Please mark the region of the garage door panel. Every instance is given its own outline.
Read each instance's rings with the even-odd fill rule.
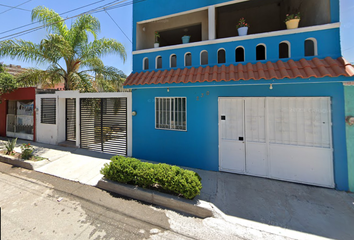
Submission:
[[[260,176],[267,176],[267,145],[264,143],[251,142],[247,142],[246,151],[246,172],[249,174]]]
[[[220,169],[224,171],[240,173],[244,173],[245,171],[245,151],[244,144],[241,142],[224,140],[220,146],[221,156],[220,155],[221,160],[220,165]]]
[[[270,177],[278,179],[327,187],[334,187],[332,153],[332,149],[324,148],[309,147],[286,145],[274,144],[270,144],[269,148],[270,150]]]
[[[329,97],[250,97],[248,98],[221,98],[219,112],[225,114],[228,121],[220,121],[220,170],[228,169],[232,172],[246,173],[252,175],[261,176],[283,180],[308,184],[334,188],[333,156],[331,134],[331,110]],[[244,143],[235,140],[242,135],[244,130]],[[244,103],[244,111],[242,115],[242,103]]]

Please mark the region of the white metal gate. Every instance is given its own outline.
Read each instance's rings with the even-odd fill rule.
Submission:
[[[261,97],[240,98],[222,97],[219,100],[219,167],[221,171],[233,172],[315,185],[329,187],[334,187],[334,180],[331,135],[331,126],[330,97],[271,97],[267,98]]]

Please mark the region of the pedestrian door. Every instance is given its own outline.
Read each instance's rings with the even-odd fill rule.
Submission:
[[[66,102],[66,141],[76,141],[76,99],[68,99],[67,97]]]
[[[223,171],[259,176],[334,188],[334,180],[331,135],[330,106],[330,99],[326,97],[302,98],[266,98],[262,97],[236,98],[227,97],[219,99],[219,169]]]

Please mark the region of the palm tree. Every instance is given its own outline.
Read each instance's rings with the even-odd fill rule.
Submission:
[[[44,71],[36,68],[31,68],[17,78],[22,86],[31,86],[39,84],[52,86],[57,83],[64,82],[65,90],[94,91],[94,83],[95,76],[99,76],[100,80],[111,80],[108,82],[113,82],[117,79],[121,79],[119,70],[113,67],[109,67],[105,66],[100,58],[108,54],[118,54],[125,62],[126,54],[124,46],[116,40],[107,38],[97,39],[97,35],[100,31],[100,23],[98,19],[88,14],[79,16],[69,29],[63,19],[59,14],[52,10],[42,6],[32,9],[32,21],[38,21],[44,25],[49,35],[38,44],[23,40],[7,40],[0,43],[0,56],[6,56],[28,62],[32,62],[38,64],[48,64],[48,68]],[[94,40],[89,43],[89,33],[93,36]]]

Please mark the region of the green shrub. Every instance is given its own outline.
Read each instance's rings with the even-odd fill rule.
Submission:
[[[25,160],[28,160],[32,158],[34,149],[32,145],[31,147],[30,143],[27,144],[23,143],[21,146],[21,150],[22,154],[21,153],[21,158]]]
[[[14,154],[14,149],[16,145],[17,141],[17,138],[13,139],[10,141],[9,139],[6,144],[5,142],[6,154],[9,155]]]
[[[165,190],[170,191],[183,196],[188,199],[192,199],[196,196],[199,195],[202,188],[201,179],[199,175],[192,171],[183,169],[179,167],[166,164],[154,164],[141,161],[137,159],[120,156],[113,156],[109,164],[107,164],[101,169],[101,173],[108,179],[114,181],[137,185],[143,187],[155,187],[157,186]]]

